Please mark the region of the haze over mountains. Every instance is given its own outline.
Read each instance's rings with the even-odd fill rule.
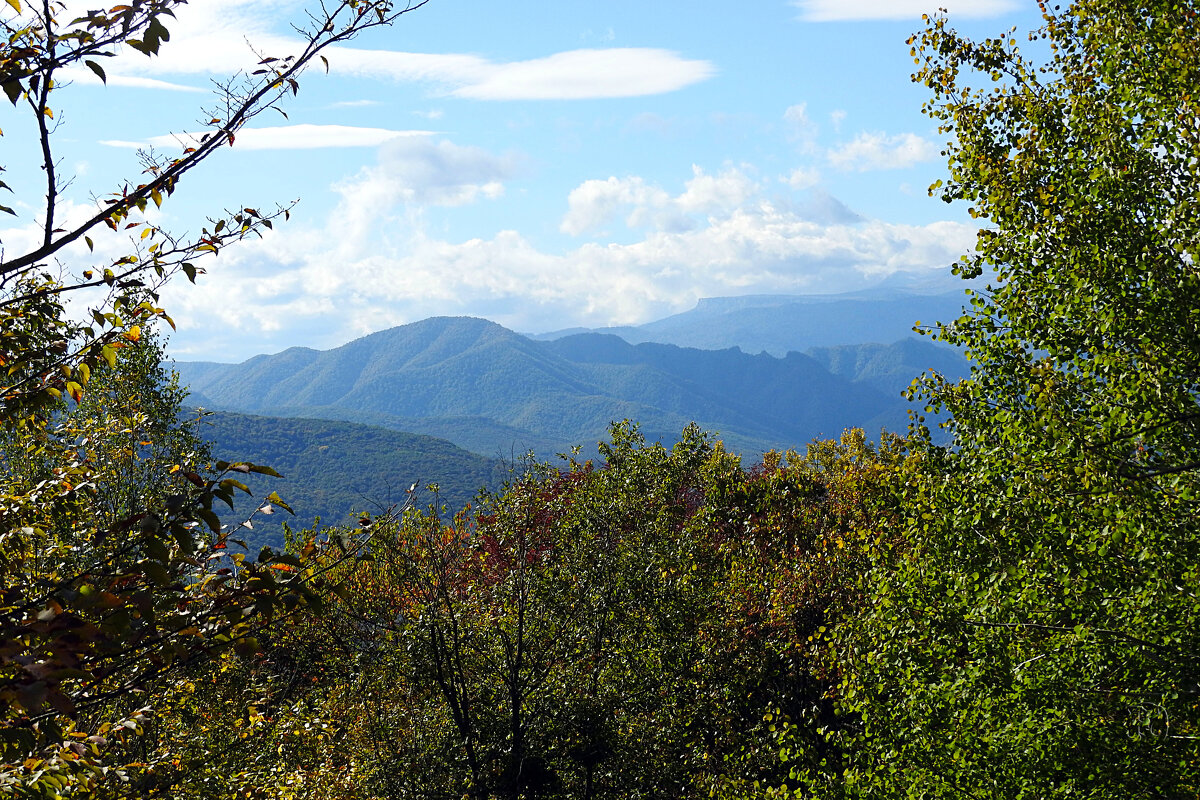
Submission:
[[[533,339],[479,318],[435,318],[375,333],[326,352],[299,347],[233,365],[186,361],[175,365],[198,405],[258,415],[334,419],[435,436],[481,455],[511,457],[531,449],[544,457],[578,444],[591,453],[611,422],[629,418],[640,422],[648,438],[672,442],[690,421],[718,434],[730,449],[752,459],[769,448],[801,447],[815,437],[837,436],[846,427],[864,427],[872,437],[882,428],[904,430],[907,404],[898,393],[916,376],[931,367],[951,376],[966,373],[966,362],[953,351],[910,337],[913,320],[947,320],[961,313],[962,295],[918,295],[882,292],[871,295],[727,298],[704,301],[695,310],[635,328],[550,335]],[[676,343],[643,341],[653,336]],[[697,343],[725,349],[697,349]]]
[[[577,328],[530,336],[543,341],[583,332],[610,333],[632,343],[655,342],[705,349],[721,349],[736,346],[749,353],[765,352],[781,357],[791,351],[806,352],[811,348],[870,343],[889,343],[914,336],[913,323],[949,322],[961,315],[964,302],[963,290],[924,294],[910,289],[876,288],[859,292],[824,295],[757,295],[701,299],[694,309],[642,325],[593,329]]]

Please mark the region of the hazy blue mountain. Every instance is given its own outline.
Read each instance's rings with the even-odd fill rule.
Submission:
[[[961,315],[965,298],[961,289],[937,294],[923,294],[891,288],[835,295],[760,295],[702,299],[692,310],[638,326],[605,328],[591,331],[578,328],[535,335],[537,340],[550,340],[585,332],[613,334],[633,343],[656,342],[705,349],[719,349],[737,346],[748,352],[766,352],[780,357],[791,351],[806,352],[811,348],[867,343],[886,343],[913,336],[912,327],[918,320],[926,324],[951,321]]]
[[[737,348],[709,351],[655,343],[633,345],[614,335],[584,334],[537,342],[482,319],[436,318],[372,334],[327,352],[296,348],[271,356],[258,356],[238,365],[178,362],[182,382],[211,401],[212,407],[247,413],[343,419],[435,435],[489,457],[532,449],[545,456],[578,444],[591,449],[613,421],[628,418],[639,421],[649,437],[671,441],[692,421],[720,434],[730,448],[751,457],[770,447],[800,446],[816,436],[836,436],[846,426],[904,428],[906,407],[898,395],[846,371],[837,375],[815,358],[794,352],[782,358],[748,354]]]
[[[889,345],[877,344],[843,345],[835,347],[821,347],[808,350],[807,354],[832,373],[858,383],[869,385],[889,395],[895,395],[905,390],[915,378],[928,370],[933,370],[950,379],[965,377],[969,372],[969,362],[954,350],[932,344],[927,340],[908,338]]]
[[[212,443],[214,457],[229,461],[248,461],[273,467],[283,478],[255,475],[241,476],[254,493],[254,499],[243,498],[234,511],[222,514],[223,521],[236,524],[274,490],[297,512],[294,518],[283,512],[253,518],[253,529],[239,531],[237,537],[246,540],[255,555],[263,544],[282,545],[282,522],[286,520],[297,531],[311,525],[317,516],[326,524],[353,523],[352,513],[378,512],[406,501],[411,484],[439,484],[441,500],[455,511],[471,500],[482,486],[497,486],[506,473],[502,463],[462,449],[444,440],[365,425],[326,420],[267,417],[221,412],[207,416],[197,432]],[[423,491],[418,496],[424,504],[434,499]]]

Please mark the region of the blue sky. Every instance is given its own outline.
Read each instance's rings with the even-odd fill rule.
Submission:
[[[197,286],[178,280],[163,295],[179,326],[170,348],[179,359],[235,360],[296,345],[327,348],[372,331],[436,315],[478,315],[526,332],[642,322],[691,308],[701,296],[847,291],[892,281],[936,282],[975,238],[966,211],[927,197],[926,188],[944,172],[936,126],[919,112],[927,92],[908,80],[914,66],[905,41],[925,12],[946,4],[954,26],[976,37],[1035,26],[1038,18],[1033,0],[940,0],[755,0],[745,3],[610,0],[603,2],[433,0],[420,10],[329,53],[330,74],[311,69],[283,115],[262,116],[183,184],[155,221],[174,231],[198,230],[207,211],[300,199],[291,221],[260,241],[229,249],[207,263]],[[215,81],[255,61],[246,42],[277,56],[295,45],[288,24],[303,14],[302,0],[191,0],[156,60],[133,53],[108,62],[108,87],[83,73],[58,94],[60,168],[75,175],[67,210],[75,214],[138,173],[137,147],[174,151],[178,134],[195,130]],[[11,109],[0,114],[8,182],[19,214],[0,235],[10,255],[33,235],[42,187],[29,122]]]

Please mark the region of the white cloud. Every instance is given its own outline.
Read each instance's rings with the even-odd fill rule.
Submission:
[[[821,176],[819,171],[815,169],[799,167],[793,170],[788,174],[780,177],[780,181],[790,186],[794,189],[800,190],[810,188],[819,183]]]
[[[62,74],[64,78],[72,82],[87,85],[104,85],[135,88],[163,90],[192,93],[208,93],[207,89],[145,77],[125,75],[118,73],[106,73],[106,82],[102,82],[100,78],[89,69],[83,68],[69,68],[63,70]]]
[[[935,159],[939,154],[939,148],[930,141],[911,133],[891,135],[877,133],[861,133],[852,141],[830,150],[828,156],[829,164],[839,169],[858,172],[912,167],[918,163]]]
[[[342,199],[330,218],[339,221],[336,242],[341,258],[353,258],[378,246],[372,233],[380,229],[381,223],[394,217],[398,206],[412,207],[418,205],[461,206],[483,199],[496,199],[504,194],[504,182],[519,170],[519,159],[514,155],[498,156],[476,147],[460,146],[448,141],[435,141],[419,138],[395,139],[381,146],[377,164],[362,169],[356,176],[333,187]]]
[[[435,83],[445,85],[463,85],[482,80],[495,65],[480,56],[463,54],[432,54],[342,47],[329,47],[324,53],[329,61],[331,73],[370,78],[385,78],[398,81]]]
[[[381,105],[380,101],[364,99],[357,100],[339,101],[330,104],[328,108],[357,108],[378,106]]]
[[[741,170],[728,168],[713,176],[694,164],[692,178],[686,182],[683,193],[673,197],[663,189],[646,184],[641,177],[594,179],[586,181],[571,192],[568,198],[568,210],[560,225],[561,231],[573,235],[580,235],[601,228],[621,213],[626,213],[625,223],[628,228],[650,228],[660,231],[686,231],[696,226],[700,215],[726,214],[741,206],[757,189],[756,183]]]
[[[300,51],[301,41],[293,35],[280,36],[273,31],[279,20],[294,18],[299,8],[290,0],[262,0],[256,3],[245,0],[206,0],[177,7],[175,20],[163,20],[172,37],[152,59],[128,48],[103,64],[111,82],[117,76],[205,75],[228,76],[238,70],[248,70],[254,67],[263,55],[282,57]]]
[[[573,235],[579,235],[606,225],[625,207],[632,207],[636,212],[640,210],[665,208],[670,202],[670,196],[662,189],[648,186],[641,177],[618,178],[613,176],[603,180],[589,179],[571,191],[568,197],[568,210],[560,225],[561,231]]]
[[[478,56],[458,54],[429,54],[347,48],[331,48],[328,52],[332,72],[379,78],[440,84],[452,96],[485,100],[542,100],[632,97],[671,92],[706,79],[715,73],[715,67],[708,61],[686,59],[671,51],[649,48],[616,48],[571,50],[536,59],[507,62],[494,62]]]
[[[807,21],[821,22],[830,21],[893,20],[919,19],[922,14],[934,14],[941,8],[947,8],[950,16],[980,18],[997,16],[1017,10],[1021,5],[1015,0],[903,0],[793,0],[793,4],[801,9],[801,18]]]
[[[711,77],[716,70],[708,61],[682,59],[677,53],[664,50],[644,48],[579,49],[542,58],[493,66],[483,79],[454,90],[452,94],[461,97],[490,100],[573,99],[631,97],[672,92]]]
[[[375,147],[393,139],[430,136],[435,132],[420,130],[402,130],[334,125],[297,124],[297,125],[250,128],[244,128],[236,134],[234,146],[240,149],[253,150],[308,149],[351,147]],[[159,148],[169,148],[193,146],[203,134],[192,132],[151,137],[144,141],[106,140],[100,144],[116,147],[142,148],[148,146]]]
[[[331,73],[432,84],[447,95],[484,100],[537,100],[636,97],[671,92],[710,78],[717,70],[710,61],[685,58],[676,52],[654,48],[592,48],[571,50],[524,60],[494,61],[480,55],[456,53],[420,53],[333,46],[324,51]],[[177,84],[146,82],[167,75],[207,75],[222,78],[238,70],[250,71],[264,54],[279,58],[301,51],[303,43],[294,33],[278,34],[279,20],[296,18],[303,8],[293,0],[209,0],[180,7],[177,21],[166,21],[172,37],[153,60],[128,50],[104,64],[110,83],[140,81],[138,85],[185,89]]]
[[[699,166],[693,165],[693,177],[686,183],[685,192],[674,200],[681,210],[691,213],[701,213],[709,215],[731,212],[740,207],[757,189],[756,184],[741,169],[729,168],[716,175],[707,174]]]
[[[375,191],[392,203],[399,201],[440,205],[460,205],[471,202],[480,197],[493,198],[503,194],[503,182],[516,173],[518,166],[516,155],[498,156],[477,147],[461,146],[445,140],[435,142],[427,139],[396,139],[381,148],[377,165],[363,170],[357,178],[336,188],[345,197],[363,190]]]
[[[801,150],[806,152],[814,150],[819,127],[812,121],[807,112],[807,103],[799,103],[786,108],[783,117],[789,128],[788,134],[790,139],[797,143]]]

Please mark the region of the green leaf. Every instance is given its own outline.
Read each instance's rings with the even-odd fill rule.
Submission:
[[[221,525],[219,518],[211,509],[201,507],[196,510],[197,515],[206,523],[213,533],[218,533],[220,529]]]
[[[277,492],[273,492],[266,498],[266,502],[279,506],[294,516],[296,514],[291,507],[281,499]]]
[[[19,80],[9,80],[0,85],[10,101],[15,106],[19,100],[24,90]]]
[[[84,64],[106,84],[107,82],[105,71],[103,69],[97,62],[90,60],[85,60]]]

